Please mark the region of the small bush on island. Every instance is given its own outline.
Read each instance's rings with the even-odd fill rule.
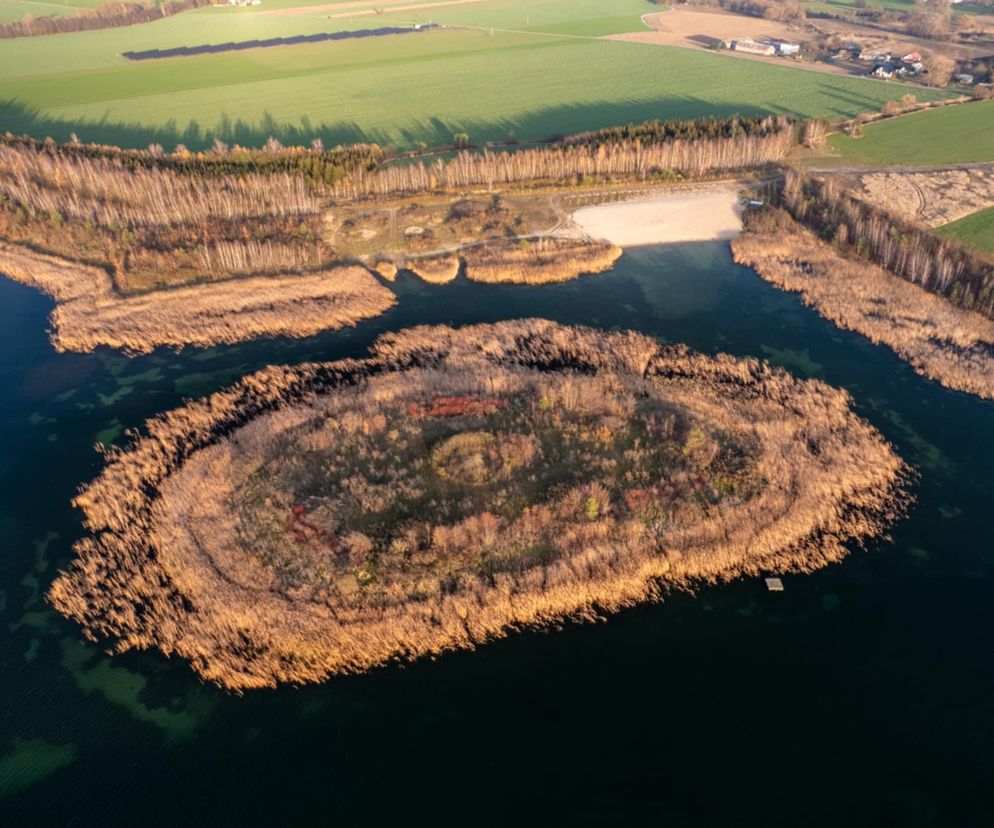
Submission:
[[[769,571],[809,571],[843,558],[849,543],[878,535],[903,508],[904,465],[878,433],[852,413],[847,394],[744,358],[701,356],[633,333],[613,334],[526,320],[465,328],[424,327],[382,337],[365,360],[266,369],[231,388],[148,422],[146,435],[124,450],[108,450],[106,469],[78,495],[89,534],[76,544],[77,560],[54,582],[48,597],[62,613],[81,622],[88,637],[110,642],[116,651],[154,647],[187,660],[202,677],[232,690],[316,681],[340,673],[475,645],[516,628],[570,618],[582,620],[681,588]]]

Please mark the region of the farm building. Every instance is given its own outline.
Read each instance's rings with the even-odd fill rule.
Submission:
[[[776,53],[782,56],[794,56],[799,54],[800,50],[800,45],[798,44],[790,43],[782,41],[776,41]]]
[[[766,43],[762,43],[746,39],[746,40],[731,41],[731,47],[733,50],[749,54],[771,56],[776,53],[776,49],[772,44]]]

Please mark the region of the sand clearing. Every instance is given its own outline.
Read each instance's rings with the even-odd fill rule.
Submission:
[[[643,22],[653,31],[642,31],[626,34],[608,36],[608,39],[703,48],[712,48],[723,41],[743,39],[780,39],[796,42],[801,31],[796,27],[780,22],[718,10],[675,8],[667,12],[644,15]]]
[[[583,208],[572,214],[571,219],[576,227],[591,238],[606,241],[623,247],[678,242],[732,239],[741,231],[742,206],[737,186],[724,186],[689,192],[680,192],[645,200],[601,205]]]

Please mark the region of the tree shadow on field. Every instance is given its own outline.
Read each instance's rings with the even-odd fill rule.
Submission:
[[[266,111],[257,121],[249,121],[221,112],[214,124],[169,121],[159,125],[113,120],[108,116],[94,120],[64,120],[14,100],[0,101],[0,130],[65,143],[74,133],[80,141],[142,148],[154,143],[171,150],[180,143],[193,150],[210,148],[215,139],[248,147],[262,146],[271,136],[285,145],[307,145],[316,137],[327,147],[356,143],[375,143],[410,148],[422,141],[431,146],[448,145],[456,134],[467,133],[478,146],[488,141],[525,140],[545,140],[558,135],[654,119],[665,120],[764,114],[787,114],[796,111],[774,100],[748,106],[737,100],[722,100],[719,92],[708,99],[674,95],[572,104],[537,109],[505,117],[485,119],[428,117],[403,123],[390,130],[366,128],[353,121],[312,123],[305,115],[296,122],[279,120]],[[860,112],[878,110],[885,99],[838,89],[827,83],[819,85],[819,94],[836,102],[829,111],[797,112],[802,116],[853,116]],[[907,90],[899,85],[885,90],[895,99]]]

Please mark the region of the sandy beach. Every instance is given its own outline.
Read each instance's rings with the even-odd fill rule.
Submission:
[[[678,242],[732,239],[741,232],[742,207],[737,186],[731,185],[688,192],[676,192],[649,199],[584,207],[571,215],[572,222],[581,231],[593,239],[609,242],[622,247]]]

